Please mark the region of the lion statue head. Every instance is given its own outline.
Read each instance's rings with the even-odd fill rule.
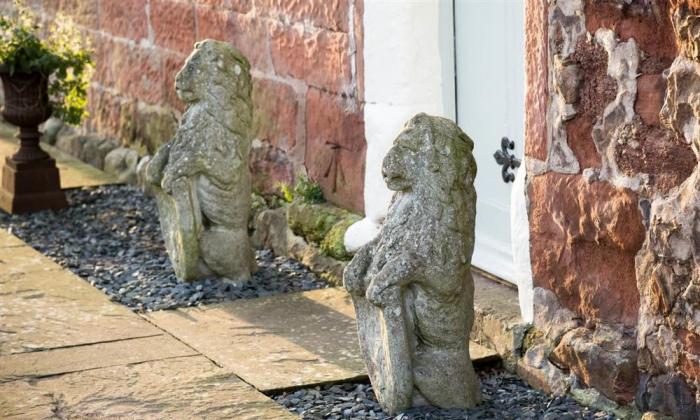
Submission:
[[[409,120],[383,161],[382,174],[389,189],[398,192],[394,195],[393,202],[408,196],[425,210],[421,212],[424,217],[438,219],[451,230],[466,233],[473,231],[475,219],[476,193],[473,185],[476,174],[476,163],[472,154],[473,142],[454,122],[444,118],[431,116],[421,113]],[[392,217],[391,210],[388,218]]]
[[[185,64],[176,76],[175,87],[178,97],[190,107],[198,103],[209,109],[209,113],[216,116],[221,114],[221,123],[234,130],[238,127],[250,127],[252,118],[251,85],[250,64],[243,54],[227,43],[208,39],[195,44],[195,48],[187,59]]]
[[[399,192],[409,192],[445,203],[452,201],[454,194],[464,194],[473,189],[473,184],[476,174],[476,164],[472,154],[473,142],[455,123],[445,118],[435,117],[421,113],[415,116],[407,123],[383,161],[382,174],[389,189]]]

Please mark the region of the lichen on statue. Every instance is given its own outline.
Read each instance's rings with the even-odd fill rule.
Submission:
[[[195,48],[176,77],[175,86],[178,97],[188,106],[172,140],[160,148],[148,165],[146,172],[147,181],[154,186],[162,228],[167,250],[179,279],[189,281],[208,276],[216,276],[229,281],[237,282],[249,279],[255,265],[247,229],[251,203],[251,176],[248,163],[251,144],[251,129],[252,113],[250,65],[244,56],[227,43],[210,40],[195,43]]]
[[[360,344],[374,389],[383,410],[393,413],[415,406],[431,404],[442,408],[470,408],[480,401],[479,385],[469,354],[468,340],[474,318],[473,301],[474,286],[470,270],[471,257],[474,245],[474,231],[476,194],[473,184],[476,173],[476,164],[472,155],[473,141],[452,121],[419,113],[409,121],[384,159],[382,173],[389,189],[395,191],[388,214],[378,236],[359,250],[344,272],[344,284],[354,300],[357,317]]]

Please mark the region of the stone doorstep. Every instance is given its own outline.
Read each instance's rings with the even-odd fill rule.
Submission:
[[[474,304],[475,308],[475,319],[470,338],[474,342],[494,351],[500,356],[508,370],[515,372],[516,365],[523,339],[529,325],[523,322],[521,317],[517,290],[488,278],[476,271],[472,270],[475,286]]]
[[[33,380],[19,380],[0,384],[0,417],[7,418],[172,418],[271,419],[296,419],[287,410],[239,379],[229,371],[218,367],[202,356],[198,355],[96,369]]]
[[[207,306],[149,313],[144,315],[147,319],[221,365],[229,369],[262,392],[270,393],[323,384],[367,380],[365,367],[358,345],[353,305],[349,296],[343,289],[330,288],[306,292],[278,295],[260,299],[240,300]],[[491,361],[498,357],[495,352],[475,343],[470,343],[470,350],[475,363]]]

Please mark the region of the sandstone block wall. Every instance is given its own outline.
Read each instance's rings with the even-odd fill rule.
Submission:
[[[363,208],[363,184],[365,144],[362,108],[362,16],[363,0],[28,0],[49,22],[58,11],[72,16],[91,38],[95,50],[96,72],[90,89],[88,130],[115,137],[123,144],[139,148],[144,153],[152,153],[173,134],[183,105],[177,98],[173,88],[174,78],[196,41],[210,38],[231,42],[250,59],[254,78],[255,132],[251,161],[257,190],[271,192],[279,181],[293,183],[296,175],[305,171],[321,185],[327,198],[335,204],[360,212]],[[6,8],[12,0],[1,0]]]
[[[528,187],[532,269],[534,278],[536,326],[545,333],[544,343],[534,347],[547,359],[536,367],[549,369],[548,378],[558,378],[560,388],[582,385],[596,388],[603,396],[622,404],[635,404],[642,410],[654,409],[681,418],[695,418],[700,397],[696,372],[700,372],[700,313],[695,310],[700,295],[686,292],[697,276],[692,264],[694,254],[690,223],[697,158],[690,146],[698,141],[696,104],[691,99],[700,89],[693,65],[697,64],[699,10],[682,0],[558,0],[547,2],[531,0],[527,3],[527,79],[526,154],[529,172]],[[673,70],[679,60],[691,61],[681,73]],[[671,117],[668,107],[678,110]],[[684,93],[669,93],[676,88]]]

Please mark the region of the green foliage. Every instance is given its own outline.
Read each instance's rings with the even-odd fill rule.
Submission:
[[[23,0],[15,0],[16,13],[12,16],[0,16],[0,69],[11,74],[39,72],[49,79],[49,94],[54,115],[70,124],[78,124],[87,114],[87,90],[93,67],[91,52],[79,31],[68,18],[62,15],[57,15],[45,39],[41,39],[42,26],[33,12],[25,6]]]
[[[276,185],[282,195],[283,200],[288,203],[292,202],[294,198],[294,192],[292,188],[291,188],[289,184],[282,182],[278,182]]]
[[[298,197],[305,203],[313,204],[314,203],[323,203],[325,200],[321,187],[316,183],[308,179],[307,176],[299,175],[294,190],[294,197]]]
[[[282,195],[282,197],[288,204],[297,199],[301,200],[301,202],[310,204],[323,203],[325,200],[321,187],[316,183],[310,180],[305,175],[298,175],[296,184],[293,188],[289,185],[283,182],[277,183],[277,187]]]

